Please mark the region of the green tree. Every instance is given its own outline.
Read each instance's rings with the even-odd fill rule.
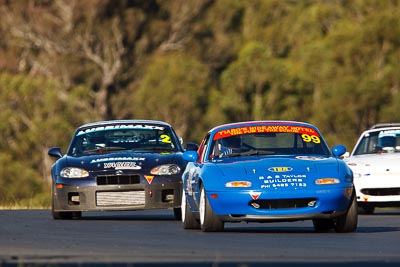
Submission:
[[[5,45],[16,50],[13,54],[17,61],[19,71],[45,77],[62,82],[69,87],[73,87],[82,82],[91,85],[95,99],[92,103],[98,119],[107,119],[112,111],[109,103],[110,93],[117,84],[117,76],[121,73],[123,65],[122,59],[125,55],[126,49],[123,41],[124,37],[120,16],[107,17],[106,13],[108,8],[117,10],[111,1],[70,1],[61,0],[57,1],[43,2],[32,1],[7,3],[0,6],[0,14],[2,18],[0,26],[4,29]]]
[[[399,118],[387,111],[393,110],[393,106],[398,106],[398,102],[394,102],[399,92],[399,53],[400,41],[399,43],[400,25],[398,11],[388,9],[381,12],[372,12],[354,18],[352,13],[338,23],[333,28],[330,34],[319,45],[319,50],[314,46],[314,52],[309,54],[309,58],[305,60],[309,63],[308,68],[315,73],[314,112],[311,119],[324,129],[329,129],[329,137],[337,141],[341,139],[350,147],[356,141],[346,141],[355,139],[360,132],[378,122],[385,121],[394,121]],[[321,112],[317,111],[317,107],[330,107]]]
[[[258,42],[249,42],[241,50],[237,60],[231,64],[221,75],[221,87],[220,98],[216,99],[220,104],[222,110],[226,116],[226,121],[256,120],[267,119],[296,119],[305,120],[308,116],[310,112],[306,100],[312,92],[312,85],[301,77],[295,70],[298,70],[298,66],[287,61],[274,57],[270,49],[266,46]]]
[[[209,71],[207,67],[194,58],[182,53],[169,53],[164,55],[158,55],[148,67],[146,73],[138,87],[134,89],[131,95],[126,98],[125,105],[130,107],[131,111],[131,116],[142,119],[153,119],[166,121],[172,124],[179,135],[192,139],[198,139],[202,134],[202,123],[201,118],[207,107],[207,98],[209,75]]]
[[[29,78],[22,75],[14,75],[6,73],[0,73],[0,153],[6,164],[2,166],[1,175],[1,182],[7,184],[7,188],[20,188],[18,194],[12,190],[7,193],[3,202],[12,202],[18,200],[31,199],[33,195],[44,193],[50,183],[50,168],[52,161],[46,153],[50,146],[61,146],[65,150],[75,128],[84,122],[92,119],[94,115],[88,103],[94,101],[87,87],[76,87],[67,92],[57,82],[41,78]]]

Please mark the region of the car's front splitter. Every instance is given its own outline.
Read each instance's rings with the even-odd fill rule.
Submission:
[[[243,222],[241,221],[248,222],[278,222],[297,221],[301,220],[324,219],[330,219],[335,218],[344,214],[345,214],[346,210],[342,211],[334,211],[327,213],[317,213],[307,214],[285,215],[231,215],[233,214],[227,215],[222,215],[218,216],[221,221],[228,222]]]

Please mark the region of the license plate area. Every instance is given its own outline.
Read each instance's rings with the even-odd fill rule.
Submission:
[[[135,190],[133,191],[114,191],[110,192],[106,191],[100,191],[96,192],[96,205],[101,207],[108,206],[125,206],[140,205],[144,205],[145,203],[145,191],[143,190]]]

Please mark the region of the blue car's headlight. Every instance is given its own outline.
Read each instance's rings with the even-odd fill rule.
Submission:
[[[166,165],[161,165],[153,168],[150,172],[151,174],[156,175],[174,175],[179,173],[181,169],[180,168],[178,165],[174,164],[164,164]]]
[[[87,177],[89,176],[89,172],[83,169],[72,167],[66,167],[65,169],[64,167],[60,173],[61,176],[65,178],[82,178]]]
[[[252,183],[248,181],[230,181],[232,182],[227,182],[225,185],[225,187],[232,188],[242,188],[251,187],[252,185]]]
[[[340,180],[336,178],[320,178],[315,180],[315,184],[319,185],[334,184],[339,184],[340,182]]]

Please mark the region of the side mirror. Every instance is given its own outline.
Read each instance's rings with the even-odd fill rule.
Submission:
[[[186,146],[186,151],[197,151],[199,147],[199,145],[193,142],[188,142]]]
[[[333,155],[337,158],[338,158],[346,153],[346,149],[347,150],[345,146],[343,145],[335,145],[332,149]]]
[[[61,151],[60,147],[53,147],[48,150],[48,155],[52,157],[61,158],[63,156]]]
[[[199,156],[196,151],[190,150],[183,153],[183,159],[189,162],[196,162],[198,160]]]

